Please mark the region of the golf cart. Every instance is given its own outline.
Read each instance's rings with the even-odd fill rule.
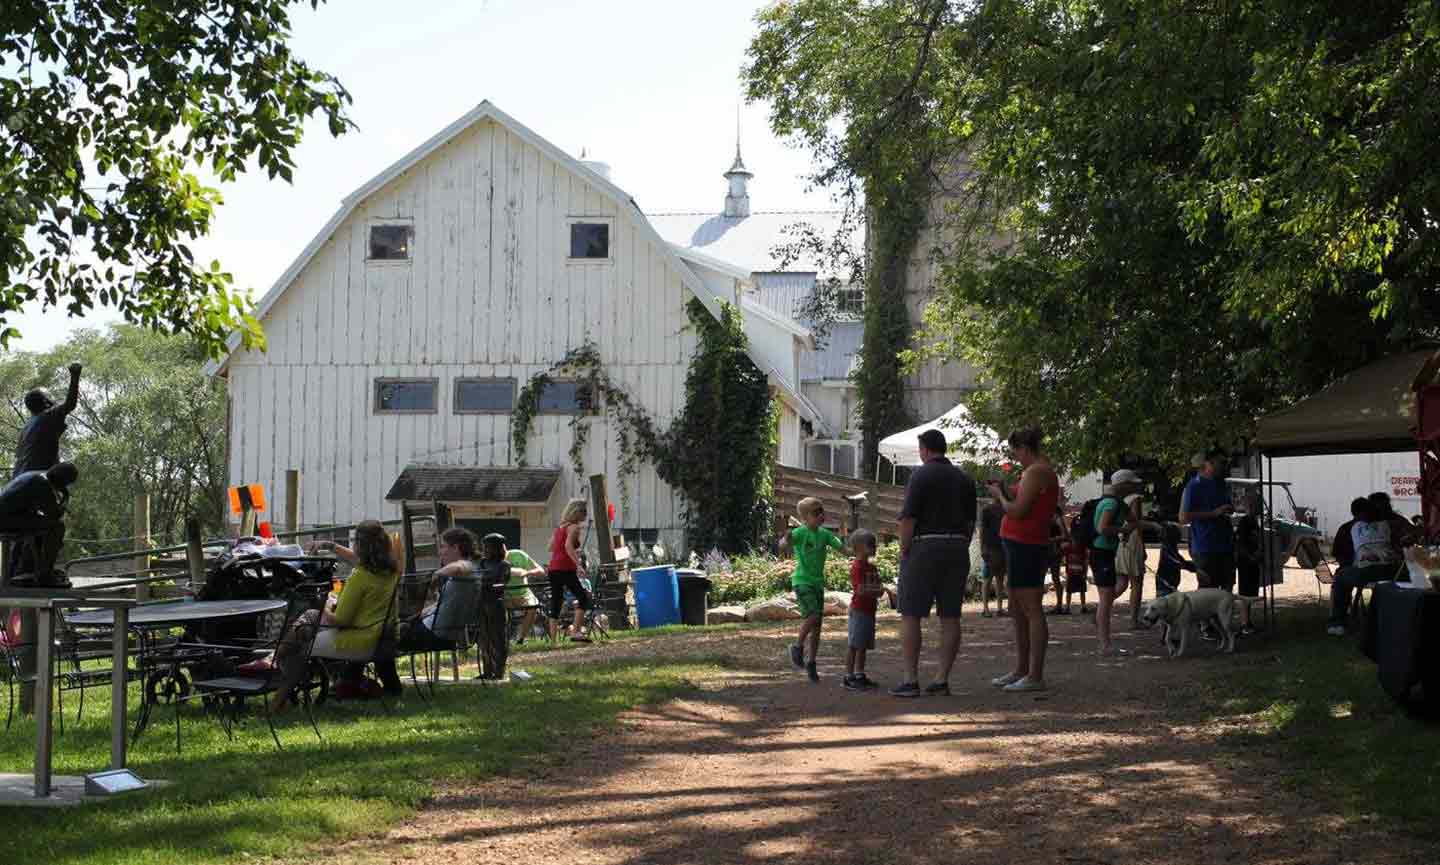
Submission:
[[[1314,509],[1297,506],[1290,491],[1291,482],[1230,477],[1226,479],[1235,507],[1239,510],[1246,495],[1252,491],[1259,491],[1262,511],[1260,518],[1264,520],[1264,510],[1274,505],[1271,522],[1274,539],[1267,538],[1267,548],[1273,551],[1278,574],[1293,556],[1301,567],[1312,568],[1321,562],[1320,531],[1314,526],[1315,518]],[[1284,493],[1284,501],[1278,501],[1277,490]],[[1238,514],[1231,518],[1238,522]]]

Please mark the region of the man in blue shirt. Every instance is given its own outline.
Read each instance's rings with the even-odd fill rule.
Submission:
[[[1228,460],[1224,451],[1213,449],[1205,453],[1200,471],[1187,485],[1182,496],[1179,521],[1191,527],[1189,546],[1196,569],[1198,588],[1221,588],[1228,592],[1234,592],[1236,577],[1236,561],[1231,514],[1234,510],[1228,485],[1225,480],[1228,470]],[[1241,603],[1241,632],[1249,632],[1250,626],[1248,605]],[[1208,623],[1201,623],[1201,638],[1216,639]]]
[[[1229,592],[1235,589],[1236,567],[1233,536],[1230,515],[1234,510],[1226,478],[1228,462],[1223,451],[1217,449],[1206,452],[1201,470],[1184,488],[1178,521],[1191,527],[1189,547],[1197,570],[1197,579],[1200,588],[1222,588]]]

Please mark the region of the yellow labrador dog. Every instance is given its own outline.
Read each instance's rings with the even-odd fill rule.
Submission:
[[[1177,592],[1149,601],[1140,619],[1149,628],[1160,622],[1164,625],[1163,639],[1171,657],[1181,657],[1187,648],[1191,625],[1209,621],[1217,627],[1221,636],[1221,646],[1225,652],[1234,652],[1235,634],[1230,628],[1235,598],[1230,592],[1215,588],[1207,588],[1189,592]]]

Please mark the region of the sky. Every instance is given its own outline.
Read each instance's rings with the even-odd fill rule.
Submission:
[[[411,0],[331,0],[314,12],[304,3],[292,7],[295,55],[338,77],[354,98],[350,113],[359,128],[335,140],[319,122],[312,123],[296,153],[293,185],[251,174],[221,188],[225,200],[208,236],[193,245],[200,260],[216,259],[259,299],[337,209],[341,199],[486,98],[570,154],[609,162],[613,180],[649,212],[720,210],[726,189],[721,175],[733,161],[738,121],[754,211],[834,207],[828,193],[805,188],[810,156],[771,135],[764,105],[742,105],[739,72],[761,3],[756,0]],[[30,310],[13,317],[23,336],[11,348],[44,351],[76,329],[118,319],[101,309],[82,320],[68,318],[62,310]]]

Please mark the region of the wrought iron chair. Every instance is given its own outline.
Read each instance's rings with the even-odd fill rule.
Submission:
[[[286,688],[286,679],[280,663],[272,663],[260,676],[227,675],[197,680],[192,683],[193,695],[199,695],[207,707],[215,711],[228,738],[233,739],[233,731],[249,699],[260,698],[266,721],[278,750],[283,750],[274,722],[270,699],[276,693]],[[300,642],[286,663],[306,664],[308,674],[292,689],[292,696],[302,707],[318,739],[323,740],[313,715],[310,671],[311,651],[321,628],[317,626],[299,626],[294,636]],[[288,617],[280,634],[269,647],[272,657],[279,657],[282,642],[291,637],[298,619],[298,615]],[[180,705],[188,700],[188,695],[175,701],[176,748],[179,753],[181,746]]]

